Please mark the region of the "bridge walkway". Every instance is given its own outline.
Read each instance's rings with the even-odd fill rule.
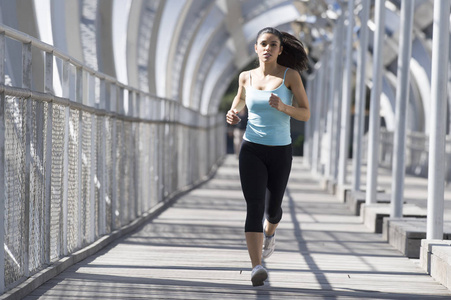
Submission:
[[[35,290],[26,299],[250,299],[451,299],[451,292],[428,275],[418,265],[418,260],[408,259],[362,224],[359,217],[352,214],[345,204],[323,190],[299,157],[295,157],[291,176],[284,202],[284,217],[277,231],[276,253],[264,263],[269,272],[269,278],[263,287],[252,287],[250,280],[250,265],[243,232],[245,208],[239,181],[237,158],[229,155],[212,179],[178,199],[171,207],[133,233],[112,243],[93,256],[71,267]]]

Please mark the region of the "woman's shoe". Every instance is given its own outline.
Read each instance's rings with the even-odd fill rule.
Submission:
[[[260,286],[264,285],[264,281],[268,278],[268,274],[266,269],[262,266],[261,265],[257,265],[257,266],[253,268],[251,275],[251,279],[253,286]]]
[[[269,258],[273,253],[275,249],[275,234],[274,234],[271,236],[266,236],[266,234],[264,234],[264,240],[263,245],[262,258],[265,259]]]

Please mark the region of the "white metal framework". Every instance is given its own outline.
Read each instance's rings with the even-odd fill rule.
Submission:
[[[0,236],[0,268],[0,292],[7,290],[44,266],[88,244],[139,217],[147,210],[205,176],[224,154],[224,116],[218,115],[219,104],[231,80],[255,58],[254,45],[257,32],[263,27],[272,26],[299,36],[308,50],[311,68],[303,74],[312,112],[304,133],[304,155],[313,172],[331,182],[346,185],[352,176],[352,190],[367,189],[367,202],[373,201],[378,166],[391,168],[394,160],[397,186],[402,187],[403,169],[420,176],[434,174],[430,181],[431,209],[429,220],[440,220],[430,224],[429,237],[440,235],[442,184],[451,180],[450,107],[448,68],[450,52],[448,48],[449,28],[449,0],[313,0],[64,0],[0,1],[0,223],[5,225]],[[393,213],[399,215],[402,211],[401,187],[393,198]],[[371,101],[370,134],[366,136],[365,121],[367,99]],[[368,187],[361,184],[361,164],[365,159],[368,166]],[[353,173],[346,173],[350,144],[353,152]],[[410,9],[402,11],[402,6],[407,1]]]

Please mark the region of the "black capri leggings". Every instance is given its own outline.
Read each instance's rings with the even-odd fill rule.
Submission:
[[[263,226],[262,222],[265,212],[265,203],[266,201],[266,218],[270,223],[275,224],[279,223],[282,217],[282,210],[281,206],[291,169],[292,161],[292,149],[291,145],[281,146],[269,146],[252,143],[247,141],[243,141],[239,157],[239,167],[241,184],[247,207],[247,213],[245,225],[245,232],[263,232]]]

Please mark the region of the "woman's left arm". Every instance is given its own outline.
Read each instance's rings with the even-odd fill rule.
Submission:
[[[282,102],[276,95],[272,94],[269,101],[271,106],[288,115],[295,119],[302,121],[308,121],[310,117],[310,112],[308,99],[304,88],[300,74],[296,71],[292,69],[289,69],[286,74],[285,83],[288,88],[293,92],[294,99],[296,106],[287,105]]]

